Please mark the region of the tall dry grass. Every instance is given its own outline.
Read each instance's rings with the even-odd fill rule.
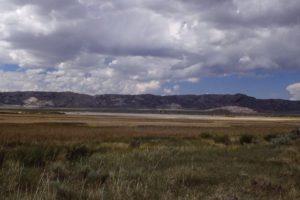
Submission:
[[[288,143],[274,143],[274,139],[280,139],[298,124],[299,120],[268,120],[206,119],[172,119],[121,117],[42,115],[0,115],[0,199],[7,200],[15,199],[20,200],[42,199],[81,200],[117,199],[121,200],[132,199],[164,199],[168,200],[179,199],[195,200],[200,199],[214,200],[219,199],[229,200],[256,199],[282,199],[297,200],[300,195],[300,139],[295,139]]]

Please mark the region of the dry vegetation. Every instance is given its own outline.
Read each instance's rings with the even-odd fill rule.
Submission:
[[[206,118],[195,118],[191,119],[181,118],[167,118],[145,117],[130,117],[108,116],[90,116],[68,115],[33,115],[8,114],[4,115],[0,115],[0,143],[15,142],[79,142],[100,140],[114,138],[151,137],[183,137],[198,136],[202,133],[207,133],[219,135],[237,135],[249,133],[258,136],[262,136],[268,134],[285,134],[295,127],[299,126],[300,122],[299,118]]]
[[[45,114],[1,114],[0,119],[0,195],[1,199],[127,199],[205,199],[209,200],[276,199],[300,199],[300,138],[288,133],[300,124],[300,118],[194,118],[190,119],[180,118],[132,117],[106,116],[88,116]]]

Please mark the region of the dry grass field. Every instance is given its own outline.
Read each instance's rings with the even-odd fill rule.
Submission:
[[[121,199],[192,199],[225,200],[287,199],[296,200],[300,199],[300,135],[292,130],[300,126],[300,118],[245,117],[177,118],[102,116],[66,115],[57,114],[0,114],[0,199],[79,199]]]
[[[187,137],[198,136],[204,133],[223,135],[237,136],[243,134],[252,134],[258,136],[263,136],[269,134],[285,134],[295,128],[300,126],[300,118],[284,118],[248,117],[244,118],[238,117],[222,117],[194,118],[169,118],[147,117],[101,116],[94,116],[50,114],[46,115],[40,114],[2,114],[0,117],[0,143],[15,142],[82,142],[116,138],[149,137]]]

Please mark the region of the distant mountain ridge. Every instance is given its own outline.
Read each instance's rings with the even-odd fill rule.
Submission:
[[[0,106],[17,105],[27,107],[46,107],[69,108],[119,108],[142,109],[176,109],[199,110],[206,110],[228,108],[235,108],[247,110],[248,109],[252,112],[290,113],[300,113],[300,101],[293,101],[278,99],[258,99],[243,94],[225,95],[212,94],[198,95],[183,95],[161,96],[148,94],[134,95],[107,94],[101,95],[93,95],[81,94],[70,92],[35,92],[31,91],[29,92],[0,92]]]

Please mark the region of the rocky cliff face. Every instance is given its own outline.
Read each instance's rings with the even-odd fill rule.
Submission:
[[[241,94],[229,95],[183,95],[163,96],[159,96],[147,94],[141,95],[120,95],[114,94],[98,95],[94,96],[69,92],[2,92],[0,95],[0,105],[18,105],[26,107],[47,107],[70,108],[121,108],[144,109],[184,109],[207,110],[219,108],[240,108],[244,111],[248,109],[252,112],[287,112],[300,113],[300,101],[292,101],[276,99],[258,99]]]

